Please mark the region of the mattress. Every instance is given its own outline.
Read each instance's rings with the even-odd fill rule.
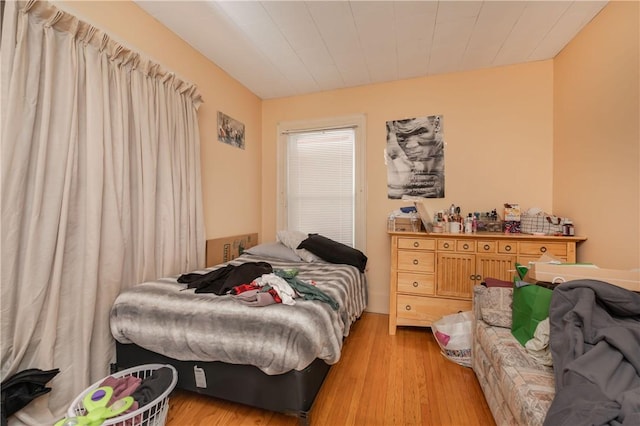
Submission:
[[[339,361],[344,337],[348,335],[351,326],[366,308],[367,293],[365,276],[354,266],[321,262],[293,262],[252,255],[244,254],[235,260],[215,267],[192,272],[205,273],[228,264],[237,265],[247,262],[267,262],[275,269],[296,269],[300,280],[315,283],[316,287],[339,303],[337,309],[322,301],[297,298],[294,305],[275,304],[261,307],[248,306],[227,295],[220,296],[207,293],[198,293],[177,282],[178,275],[139,284],[120,294],[113,304],[110,315],[111,333],[117,341],[124,344],[132,343],[150,351],[183,361],[218,361],[234,364],[254,365],[267,374],[274,375],[293,370],[302,370],[318,358],[331,365]]]

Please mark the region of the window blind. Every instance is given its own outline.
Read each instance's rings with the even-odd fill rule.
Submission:
[[[287,221],[288,229],[321,234],[327,237],[353,247],[355,246],[355,226],[354,222],[355,200],[355,132],[353,128],[291,133],[287,134]]]

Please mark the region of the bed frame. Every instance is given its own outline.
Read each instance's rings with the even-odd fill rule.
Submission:
[[[313,403],[330,368],[323,360],[316,359],[302,371],[292,370],[280,375],[268,375],[255,366],[218,362],[184,361],[176,360],[140,347],[134,344],[123,344],[116,341],[116,364],[112,365],[112,370],[116,371],[144,364],[155,363],[169,364],[176,368],[178,375],[177,388],[276,412],[297,416],[301,425],[309,425],[310,413]],[[206,240],[206,267],[229,261],[240,255],[242,251],[258,243],[258,233],[251,233],[222,238]],[[200,377],[204,374],[206,384],[196,379],[196,368]]]
[[[172,359],[160,354],[152,352],[133,344],[122,344],[116,341],[116,352],[117,362],[112,367],[113,372],[144,364],[154,363],[169,364],[176,368],[178,375],[177,388],[255,407],[295,416],[299,419],[299,425],[309,425],[312,405],[330,368],[323,360],[316,359],[302,371],[293,370],[279,375],[269,375],[254,366],[219,362],[183,361]],[[205,380],[200,379],[204,373]]]

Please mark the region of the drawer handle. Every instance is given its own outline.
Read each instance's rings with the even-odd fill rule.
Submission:
[[[474,274],[470,275],[469,279],[473,281],[474,280],[476,279],[476,275],[472,275]]]
[[[420,246],[420,243],[416,241],[413,243],[413,245],[416,249],[417,248]]]
[[[418,265],[419,263],[418,259],[414,259],[413,262],[414,265]]]
[[[482,278],[480,274],[476,274],[478,275],[475,275],[475,280],[480,281]]]
[[[540,252],[545,253],[547,250],[547,248],[543,246],[540,248]]]
[[[419,284],[417,283],[419,282],[414,281],[412,285],[413,285],[413,287],[417,288]]]
[[[443,247],[446,249],[450,248],[449,247],[449,243],[444,243]]]
[[[491,247],[487,244],[485,244],[483,248],[484,248],[485,251],[488,251],[490,248]]]
[[[469,249],[469,245],[468,244],[464,244],[463,247],[465,250]]]
[[[406,305],[405,308],[405,310],[409,311],[411,310],[411,306],[410,305]]]
[[[505,246],[505,251],[509,252],[510,250],[511,252],[511,247],[512,246],[509,245]]]

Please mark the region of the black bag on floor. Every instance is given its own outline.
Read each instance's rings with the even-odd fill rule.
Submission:
[[[59,369],[54,369],[46,371],[38,369],[29,369],[18,372],[0,383],[1,391],[1,425],[6,426],[8,417],[25,407],[34,399],[51,391],[51,388],[43,386],[48,382],[54,378],[59,373]]]

